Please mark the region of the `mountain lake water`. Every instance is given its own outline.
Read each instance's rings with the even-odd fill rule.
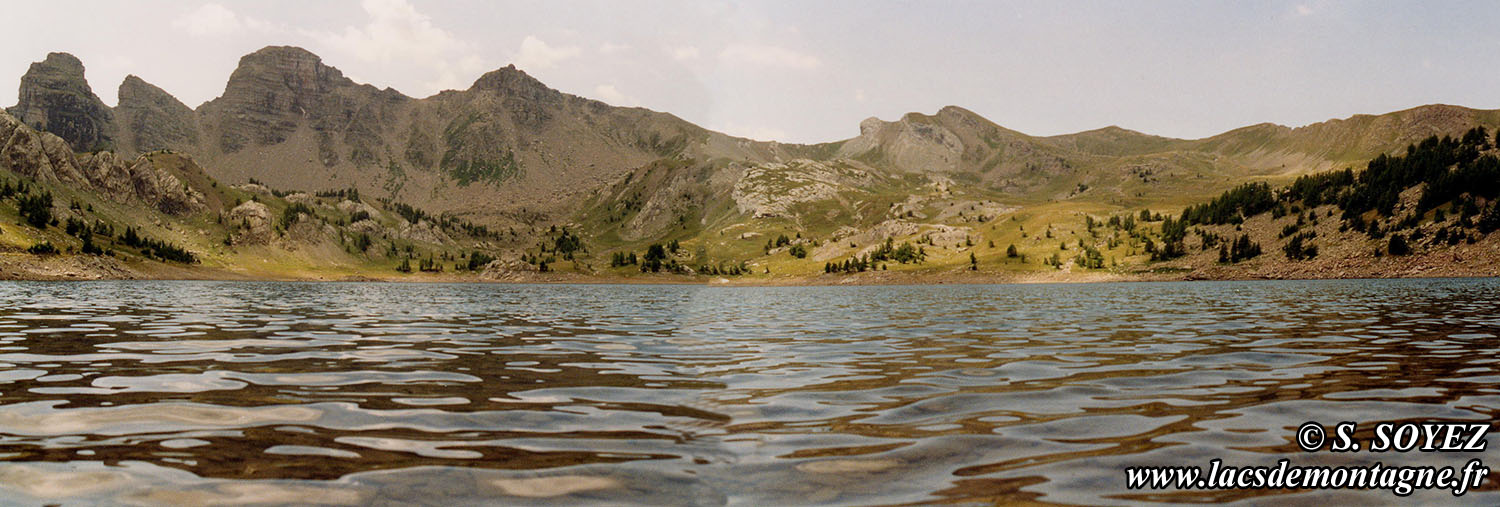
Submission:
[[[0,504],[412,504],[421,505],[526,504],[768,505],[948,503],[1132,504],[1225,501],[1259,504],[1500,504],[1496,475],[1463,496],[1425,489],[1403,499],[1386,490],[1128,490],[1127,466],[1275,465],[1282,458],[1296,465],[1460,466],[1472,459],[1498,463],[1500,441],[1480,452],[1302,452],[1294,439],[1300,423],[1452,421],[1491,424],[1500,406],[1500,279],[1437,279],[938,286],[796,287],[189,282],[0,282]]]

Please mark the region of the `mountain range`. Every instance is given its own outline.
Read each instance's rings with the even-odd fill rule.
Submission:
[[[558,225],[581,234],[596,252],[639,248],[653,242],[692,242],[699,252],[680,254],[685,262],[745,262],[775,254],[798,244],[748,240],[791,234],[815,247],[812,258],[827,260],[864,252],[885,237],[971,243],[986,222],[1002,215],[1069,224],[1083,214],[1127,213],[1140,209],[1174,210],[1249,181],[1288,182],[1296,176],[1360,165],[1432,136],[1456,136],[1475,126],[1500,126],[1500,112],[1434,104],[1380,115],[1361,115],[1294,128],[1265,123],[1193,140],[1159,137],[1112,126],[1068,135],[1034,136],[1008,129],[961,107],[947,106],[933,114],[909,113],[891,122],[873,118],[861,122],[856,137],[816,145],[749,140],[709,130],[667,113],[614,105],[554,90],[513,65],[485,73],[469,87],[419,99],[354,81],[302,48],[273,45],[242,57],[220,96],[193,108],[132,74],[119,84],[117,106],[107,107],[88,84],[83,63],[67,53],[52,53],[30,67],[0,129],[0,165],[28,179],[86,182],[96,193],[174,216],[231,211],[218,187],[251,183],[275,194],[349,192],[500,230],[512,236],[489,247],[526,258],[557,250],[530,246],[555,242]],[[767,271],[777,263],[755,262]]]

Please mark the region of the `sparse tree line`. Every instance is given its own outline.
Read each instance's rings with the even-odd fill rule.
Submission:
[[[429,253],[426,258],[419,257],[414,253],[414,248],[408,245],[401,262],[396,268],[397,272],[408,273],[413,272],[412,260],[417,260],[416,270],[423,272],[440,273],[444,271],[443,262],[454,260],[453,269],[457,271],[479,271],[495,259],[492,255],[479,251],[463,252],[453,255],[445,251],[437,254]]]
[[[408,222],[415,224],[425,219],[436,225],[439,229],[450,232],[461,232],[473,238],[480,239],[500,239],[503,235],[500,230],[492,230],[486,226],[459,219],[454,215],[447,213],[434,216],[423,210],[414,206],[387,198],[382,198],[377,201],[394,212]],[[516,236],[515,230],[511,230],[507,232],[512,239]],[[353,196],[358,197],[357,191]],[[351,216],[351,223],[354,221]]]
[[[795,240],[783,233],[779,235],[773,240],[768,238],[767,242],[763,249],[764,253],[769,255],[771,250],[785,246],[789,255],[796,258],[801,259],[806,257],[808,253],[807,246],[808,242],[803,240],[800,231],[796,236]],[[818,247],[817,241],[810,241],[812,247]]]
[[[847,273],[864,272],[870,270],[888,270],[888,265],[872,260],[870,254],[866,254],[862,256],[855,256],[840,263],[829,262],[825,264],[824,273]]]
[[[1348,169],[1301,176],[1285,188],[1273,189],[1266,183],[1248,183],[1228,191],[1209,202],[1187,208],[1178,222],[1165,221],[1161,235],[1169,245],[1152,259],[1170,258],[1175,251],[1169,244],[1184,224],[1203,225],[1241,224],[1246,219],[1269,212],[1274,220],[1297,214],[1296,222],[1284,226],[1277,237],[1286,241],[1282,249],[1288,260],[1300,261],[1317,257],[1316,233],[1303,227],[1317,224],[1319,206],[1332,205],[1340,211],[1340,232],[1354,231],[1384,242],[1374,250],[1374,255],[1410,255],[1424,246],[1477,242],[1480,237],[1500,228],[1500,158],[1495,150],[1500,143],[1500,132],[1493,139],[1483,126],[1471,128],[1458,138],[1432,136],[1408,147],[1402,155],[1379,154],[1361,170]],[[1421,184],[1421,192],[1413,206],[1400,206],[1400,194]],[[1233,248],[1222,251],[1221,257],[1234,262]],[[1426,223],[1436,224],[1430,234],[1420,226]]]
[[[613,252],[610,267],[620,267],[638,265],[641,273],[655,273],[664,272],[682,274],[693,273],[714,276],[737,276],[750,274],[751,270],[745,261],[722,261],[713,262],[707,259],[706,250],[700,246],[699,259],[695,269],[690,269],[688,264],[680,263],[676,258],[682,251],[682,245],[676,239],[663,243],[654,243],[649,245],[640,257],[633,251]]]
[[[61,227],[65,234],[75,237],[81,242],[77,252],[88,255],[115,256],[114,248],[121,246],[136,249],[141,256],[166,261],[185,263],[197,263],[197,256],[191,252],[170,242],[142,236],[133,228],[127,228],[124,234],[116,239],[114,227],[97,218],[90,224],[84,216],[93,212],[92,205],[84,206],[75,201],[70,204],[68,212],[74,214],[61,223],[53,210],[54,198],[51,193],[22,181],[3,179],[0,183],[0,200],[13,199],[16,203],[18,213],[25,224],[42,231],[52,227]],[[50,255],[64,252],[49,241],[40,241],[28,247],[27,252],[38,255]],[[96,238],[103,238],[107,243],[96,242]],[[65,251],[74,252],[73,247],[69,246]]]
[[[899,246],[895,245],[893,238],[887,237],[886,241],[874,250],[862,255],[857,255],[842,262],[825,262],[824,273],[843,273],[862,272],[870,270],[888,270],[886,262],[893,261],[903,264],[918,264],[926,261],[928,255],[924,247],[915,245],[909,242],[903,242]],[[977,266],[977,261],[971,254],[971,266]]]
[[[540,272],[549,272],[554,271],[552,265],[558,262],[558,255],[564,260],[577,263],[576,255],[580,253],[587,253],[587,249],[580,237],[566,228],[560,228],[553,224],[549,229],[543,239],[539,240],[536,246],[536,253],[523,252],[521,260],[526,263],[532,265]]]
[[[685,271],[683,266],[673,257],[680,249],[679,241],[674,239],[665,245],[659,244],[652,244],[648,246],[640,264],[640,272],[658,273],[664,270],[673,273],[680,273]]]

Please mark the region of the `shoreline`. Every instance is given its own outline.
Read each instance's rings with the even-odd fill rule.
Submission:
[[[1462,269],[1397,270],[1393,273],[1381,273],[1316,270],[1285,273],[1271,273],[1232,269],[1183,269],[1170,272],[1152,271],[1119,272],[1101,271],[974,272],[964,269],[941,271],[907,272],[876,271],[848,274],[788,275],[754,275],[738,278],[716,276],[656,274],[633,276],[568,273],[543,273],[524,271],[479,274],[433,273],[400,274],[396,273],[260,274],[213,267],[123,263],[113,259],[102,259],[75,255],[17,261],[13,256],[0,256],[0,281],[233,281],[256,282],[365,282],[398,283],[641,285],[682,285],[728,287],[812,287],[927,285],[1056,284],[1200,281],[1433,279],[1442,278],[1492,278],[1500,275],[1494,271]]]

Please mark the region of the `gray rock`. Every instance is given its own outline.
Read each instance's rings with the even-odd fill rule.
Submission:
[[[57,135],[75,151],[88,152],[114,148],[115,127],[112,111],[92,91],[84,76],[84,65],[75,57],[66,53],[50,53],[44,61],[33,63],[21,80],[18,104],[8,111],[28,126]]]
[[[118,104],[115,113],[121,127],[121,147],[138,153],[164,149],[189,149],[198,143],[198,130],[195,116],[192,110],[163,90],[131,74],[125,78],[118,90]]]
[[[234,230],[229,237],[232,245],[260,245],[269,244],[273,236],[270,210],[266,205],[256,201],[250,201],[243,203],[231,210],[228,216],[229,224]]]
[[[55,135],[44,132],[39,132],[24,125],[16,118],[0,111],[0,166],[21,175],[43,181],[60,182],[83,182],[84,178],[76,167],[72,152],[67,143]]]

